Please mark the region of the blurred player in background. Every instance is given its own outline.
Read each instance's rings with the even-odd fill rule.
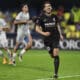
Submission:
[[[22,10],[17,16],[14,22],[14,24],[16,24],[18,28],[17,33],[16,44],[14,48],[13,57],[13,64],[15,64],[15,62],[16,52],[19,45],[20,44],[24,42],[24,38],[27,37],[28,41],[25,45],[25,47],[23,48],[19,54],[19,60],[22,61],[22,56],[26,51],[27,50],[31,48],[32,44],[32,39],[29,28],[29,23],[33,22],[30,20],[29,9],[27,4],[22,4],[21,8]]]
[[[44,43],[50,54],[53,59],[54,57],[54,78],[57,79],[58,77],[58,73],[59,65],[60,61],[58,53],[59,53],[59,40],[62,39],[63,41],[63,38],[59,24],[58,19],[56,15],[52,14],[52,7],[50,3],[49,2],[45,2],[43,6],[43,13],[41,14],[39,19],[37,19],[36,24],[36,31],[42,35],[44,36]]]
[[[4,15],[1,11],[0,13],[0,43],[4,49],[6,52],[7,50],[7,52],[9,59],[10,59],[11,52],[8,48],[8,41],[6,35],[6,31],[8,31],[10,27],[9,26],[6,22],[4,18]],[[3,56],[2,55],[3,59],[3,64],[6,64],[7,62],[6,56],[5,58],[2,51],[0,51],[0,52]],[[11,62],[8,63],[11,64]],[[11,61],[12,60],[10,60],[10,61]]]

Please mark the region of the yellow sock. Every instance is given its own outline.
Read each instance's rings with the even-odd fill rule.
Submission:
[[[3,64],[7,64],[7,58],[5,56],[3,59]]]

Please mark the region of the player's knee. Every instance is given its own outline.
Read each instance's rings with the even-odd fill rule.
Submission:
[[[29,45],[31,49],[32,44],[31,40],[28,44],[29,44]]]
[[[53,56],[58,56],[59,49],[58,51],[58,49],[54,49],[53,52]]]
[[[19,45],[19,43],[16,43],[15,48],[14,46],[14,50],[18,50],[17,49]]]
[[[32,47],[32,38],[29,42]]]
[[[31,48],[32,45],[29,41],[25,47],[25,50],[27,50]]]
[[[50,50],[49,53],[52,59],[53,57],[54,59],[53,51],[54,50]]]
[[[18,47],[15,46],[14,48],[14,52],[16,52]]]

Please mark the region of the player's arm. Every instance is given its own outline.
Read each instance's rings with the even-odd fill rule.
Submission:
[[[31,24],[32,22],[32,20],[16,20],[15,19],[14,24]]]
[[[3,27],[5,28],[1,27],[0,30],[6,31],[10,31],[10,28],[8,27]]]
[[[59,22],[57,25],[57,26],[60,36],[61,40],[63,40],[63,36],[62,33]]]
[[[37,32],[42,35],[45,36],[49,36],[50,34],[50,32],[44,32],[42,29],[41,22],[42,24],[41,20],[42,21],[40,17],[38,17],[38,19],[36,21],[36,27],[35,28],[36,32]]]
[[[16,17],[13,23],[16,25],[17,24],[26,24],[27,22],[27,20],[23,20],[21,19],[22,13],[20,12]]]
[[[2,23],[4,25],[0,26],[0,30],[7,31],[11,30],[10,29],[10,25],[7,23],[6,22],[3,18]]]
[[[25,20],[16,20],[15,19],[14,24],[25,24],[29,21]]]
[[[0,26],[0,31],[2,28],[2,26]]]
[[[43,32],[40,26],[38,25],[36,25],[36,32],[37,32],[42,35],[45,36],[49,36],[50,34],[50,32]]]
[[[3,27],[2,28],[3,31],[10,31],[10,25],[8,24]]]

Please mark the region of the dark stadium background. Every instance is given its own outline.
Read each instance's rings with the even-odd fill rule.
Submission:
[[[56,8],[61,5],[65,7],[67,11],[68,9],[69,11],[72,7],[72,6],[76,5],[80,6],[80,0],[0,0],[0,8],[3,10],[14,10],[16,7],[16,9],[20,7],[18,6],[22,3],[23,3],[27,2],[29,6],[30,4],[30,7],[37,8],[39,9],[41,4],[45,1],[50,1],[53,5],[54,3],[55,8]],[[67,6],[68,4],[68,8]]]
[[[29,6],[31,15],[33,16],[39,14],[43,3],[46,1],[50,1],[51,2],[54,9],[56,9],[60,6],[63,6],[65,10],[66,11],[70,11],[70,10],[74,5],[78,5],[76,6],[80,7],[80,0],[0,0],[0,10],[5,11],[9,10],[7,11],[13,11],[17,10],[20,11],[20,5],[23,3],[27,3]],[[68,7],[67,8],[67,6],[68,6]]]

